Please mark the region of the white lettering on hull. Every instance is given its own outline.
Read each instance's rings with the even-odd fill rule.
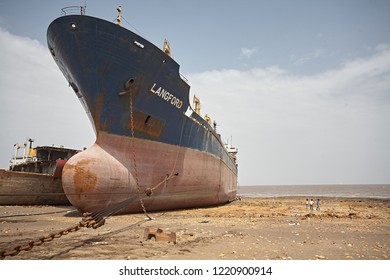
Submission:
[[[157,88],[156,83],[154,83],[150,90],[153,93],[157,96],[161,97],[164,100],[179,109],[182,107],[183,103],[181,100],[174,95],[170,93],[170,92],[163,88],[161,86]]]

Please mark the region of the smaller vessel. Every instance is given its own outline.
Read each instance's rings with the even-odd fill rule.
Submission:
[[[71,205],[63,190],[61,177],[63,167],[69,158],[79,152],[79,150],[70,149],[62,147],[48,146],[40,146],[33,148],[31,144],[35,141],[31,139],[27,139],[23,145],[15,144],[15,152],[10,161],[11,165],[8,170],[4,169],[0,169],[0,205]]]

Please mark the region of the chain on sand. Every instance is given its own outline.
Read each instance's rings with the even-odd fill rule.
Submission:
[[[27,244],[23,245],[19,245],[10,250],[6,251],[0,251],[0,259],[3,259],[8,256],[14,256],[18,254],[22,251],[27,251],[31,250],[35,246],[39,246],[46,242],[48,242],[67,234],[73,232],[77,231],[84,227],[91,228],[95,229],[101,226],[105,223],[105,218],[93,218],[91,213],[86,213],[82,214],[84,216],[80,222],[74,226],[48,235],[49,236],[42,237],[36,240],[30,240]]]

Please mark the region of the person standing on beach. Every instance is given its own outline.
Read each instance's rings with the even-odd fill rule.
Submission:
[[[306,199],[306,209],[309,210],[309,201],[310,200]]]
[[[313,209],[314,202],[313,199],[310,199],[310,210],[314,210]]]
[[[316,210],[319,211],[320,209],[320,199],[317,199],[316,204]]]

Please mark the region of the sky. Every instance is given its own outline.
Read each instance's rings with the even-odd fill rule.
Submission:
[[[49,24],[60,15],[61,8],[73,5],[86,5],[86,14],[112,21],[116,18],[116,7],[121,4],[123,12],[122,26],[137,32],[154,44],[161,47],[165,38],[169,40],[174,59],[180,64],[180,72],[187,78],[191,88],[191,97],[196,94],[202,101],[202,115],[207,114],[218,123],[217,129],[223,140],[238,147],[239,185],[316,184],[390,184],[390,16],[390,1],[338,0],[254,1],[205,1],[154,0],[144,1],[43,1],[0,0],[0,167],[7,168],[16,143],[23,144],[26,138],[34,138],[34,145],[52,145],[78,149],[91,146],[96,139],[87,115],[51,57],[46,44],[46,31]]]

